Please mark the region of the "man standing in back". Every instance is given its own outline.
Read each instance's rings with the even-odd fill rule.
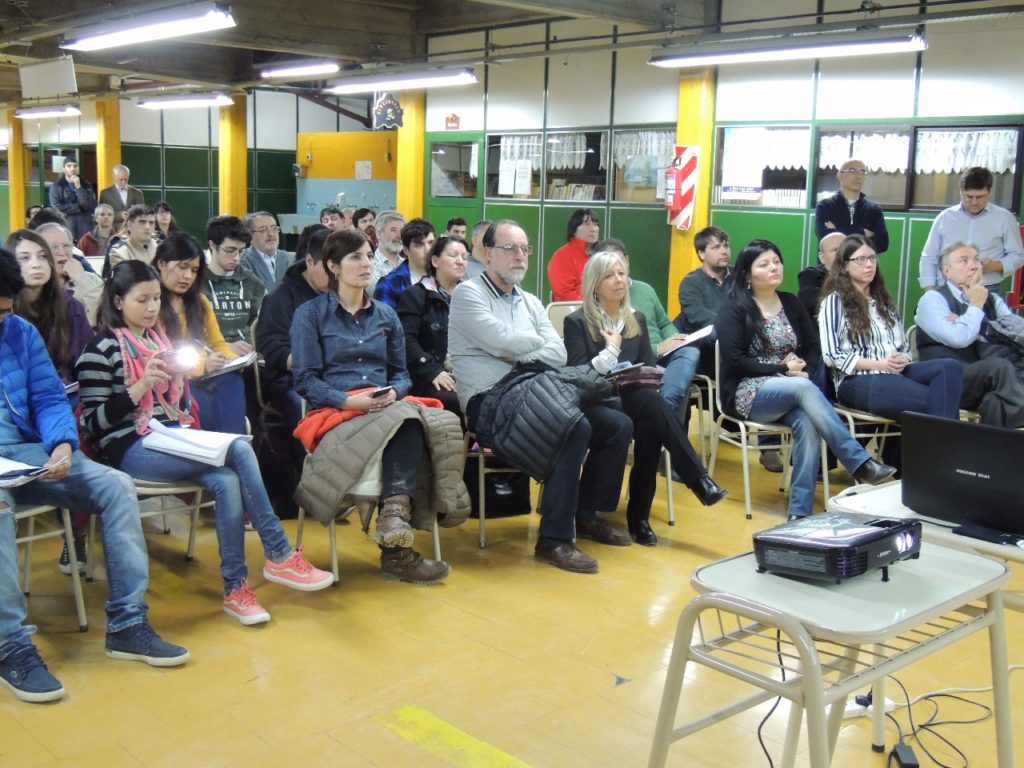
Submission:
[[[110,206],[114,213],[114,226],[120,229],[123,219],[123,212],[135,205],[143,205],[145,201],[143,192],[137,188],[129,185],[130,171],[127,166],[119,164],[113,167],[112,174],[114,183],[100,192],[99,202]]]
[[[64,158],[63,175],[49,187],[48,194],[50,206],[58,210],[68,219],[75,242],[90,230],[92,222],[92,214],[97,202],[93,186],[79,176],[79,164],[74,158]]]
[[[816,233],[819,240],[831,232],[838,232],[845,235],[861,234],[870,239],[876,252],[880,254],[888,250],[889,238],[882,209],[879,205],[865,196],[861,191],[868,173],[865,162],[852,158],[842,163],[836,175],[841,189],[833,195],[820,201],[815,207]]]

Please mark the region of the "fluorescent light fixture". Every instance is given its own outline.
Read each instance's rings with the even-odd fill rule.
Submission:
[[[364,75],[358,75],[335,82],[325,92],[339,95],[415,89],[472,84],[478,82],[472,69],[464,68],[462,69],[442,69],[411,71],[400,73],[384,73]]]
[[[340,70],[340,66],[335,62],[317,61],[319,62],[306,62],[287,64],[261,71],[261,78],[271,79],[311,77],[335,74]]]
[[[235,22],[227,5],[214,2],[202,2],[185,4],[171,9],[142,14],[133,19],[97,24],[79,31],[74,38],[60,45],[64,50],[93,51],[131,44],[135,45],[146,42],[173,38],[234,27]]]
[[[919,51],[927,49],[927,40],[917,33],[865,33],[836,34],[814,33],[762,39],[695,42],[690,44],[667,47],[651,57],[648,64],[668,68],[686,68],[741,63],[755,63],[875,55]]]
[[[217,92],[213,93],[181,94],[164,96],[157,96],[139,100],[137,106],[141,108],[153,110],[198,108],[227,106],[233,104],[233,100],[224,93]]]
[[[57,105],[41,106],[17,109],[14,113],[15,117],[21,119],[37,119],[58,117],[69,117],[78,116],[82,114],[77,105],[73,104],[67,104],[63,105]]]

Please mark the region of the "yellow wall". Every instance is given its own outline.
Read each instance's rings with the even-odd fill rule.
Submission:
[[[694,212],[690,229],[683,231],[673,228],[668,286],[668,315],[673,318],[680,311],[677,288],[683,277],[700,264],[693,246],[694,234],[709,225],[709,211],[714,125],[715,85],[714,68],[705,68],[697,73],[681,73],[679,87],[677,136],[676,143],[682,145],[697,145],[700,149],[697,189]]]
[[[372,162],[372,180],[395,180],[397,176],[398,139],[395,131],[377,132],[362,131],[335,133],[298,133],[296,163],[307,166],[307,178],[355,179],[355,161],[368,160]]]

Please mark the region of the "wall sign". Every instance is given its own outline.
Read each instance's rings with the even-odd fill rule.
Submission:
[[[372,111],[373,125],[373,130],[386,130],[395,129],[403,126],[403,110],[395,96],[389,92],[379,93]]]

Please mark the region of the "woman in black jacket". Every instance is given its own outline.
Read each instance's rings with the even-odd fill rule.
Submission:
[[[808,378],[821,364],[820,344],[809,316],[796,295],[777,291],[785,275],[779,247],[766,240],[754,240],[743,249],[730,276],[729,302],[715,320],[721,355],[720,385],[723,409],[732,416],[763,423],[781,423],[793,429],[793,470],[789,503],[789,519],[808,516],[813,512],[820,437],[859,482],[878,483],[890,478],[897,470],[874,461],[850,435],[819,388]]]
[[[583,307],[565,318],[564,337],[568,365],[589,364],[600,373],[607,373],[616,363],[627,362],[656,366],[644,315],[630,307],[628,265],[620,254],[605,251],[592,255],[587,261],[582,278]],[[634,388],[621,392],[623,409],[634,423],[634,459],[629,481],[629,497],[627,519],[630,535],[641,545],[654,546],[658,540],[649,523],[649,514],[655,491],[658,460],[663,446],[669,450],[673,466],[684,482],[704,505],[709,506],[725,498],[728,493],[713,481],[690,446],[681,417],[654,388]]]
[[[467,244],[462,237],[446,236],[438,239],[434,245],[427,276],[403,292],[396,309],[405,334],[407,367],[413,382],[410,394],[423,397],[432,397],[441,401],[446,409],[461,416],[457,394],[457,387],[448,358],[448,319],[451,294],[465,275],[468,253]]]

